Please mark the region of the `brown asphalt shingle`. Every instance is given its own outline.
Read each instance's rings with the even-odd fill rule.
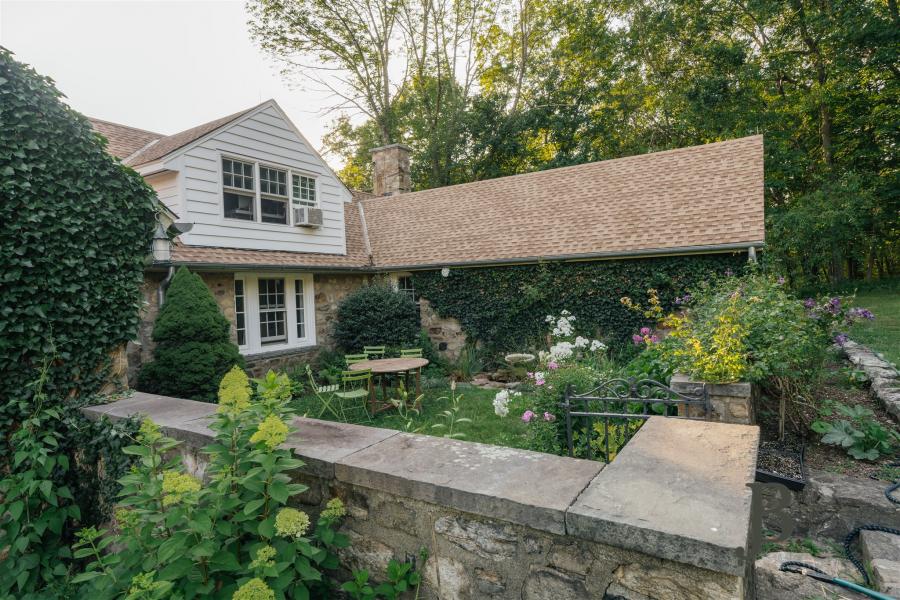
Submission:
[[[153,141],[165,137],[165,135],[94,118],[89,118],[93,129],[108,139],[107,152],[122,160],[130,156]]]
[[[758,242],[764,240],[763,183],[763,138],[759,135],[722,142],[537,172],[362,201],[375,265],[381,268],[425,266],[609,254],[622,254]]]

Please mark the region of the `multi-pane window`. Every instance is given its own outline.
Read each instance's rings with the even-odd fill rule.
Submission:
[[[292,194],[294,205],[312,206],[316,206],[316,180],[310,177],[294,174],[292,180]]]
[[[413,301],[418,301],[413,284],[412,277],[410,276],[399,276],[397,279],[397,290],[408,295]]]
[[[246,220],[255,220],[255,200],[254,167],[253,163],[247,163],[223,157],[222,161],[223,177],[223,192],[225,217]]]
[[[222,157],[222,174],[224,213],[226,218],[277,224],[290,224],[289,205],[317,207],[317,185],[315,177],[296,174],[285,168],[281,168],[230,158]]]
[[[295,282],[295,301],[296,323],[297,337],[301,339],[305,338],[305,322],[303,294],[303,281],[298,279]]]
[[[234,285],[236,325],[237,341],[239,346],[243,346],[247,344],[246,333],[246,312],[245,303],[244,280],[236,279]]]
[[[259,278],[258,283],[259,310],[260,340],[262,344],[267,344],[287,341],[286,316],[284,279],[267,279]]]
[[[284,224],[288,223],[287,171],[269,167],[259,166],[259,172],[261,199],[261,222]]]

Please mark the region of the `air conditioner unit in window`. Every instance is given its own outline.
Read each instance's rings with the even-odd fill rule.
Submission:
[[[323,213],[321,209],[309,207],[294,207],[293,210],[294,225],[298,227],[321,227],[323,223]]]

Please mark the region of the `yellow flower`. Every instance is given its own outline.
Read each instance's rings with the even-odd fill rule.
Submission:
[[[321,517],[329,519],[335,519],[343,517],[347,512],[344,505],[340,498],[334,498],[329,500],[326,506],[326,509],[321,512]]]
[[[249,565],[250,569],[264,569],[270,567],[274,567],[276,563],[272,560],[276,555],[276,550],[271,546],[267,546],[260,547],[256,552],[254,560]]]
[[[296,538],[302,537],[307,531],[310,525],[310,518],[305,512],[292,508],[282,508],[276,516],[275,525],[276,532],[283,537]]]
[[[286,440],[288,432],[288,427],[277,415],[269,415],[260,424],[257,430],[250,438],[251,443],[256,443],[263,442],[271,451],[279,446]]]
[[[129,596],[144,597],[152,597],[150,594],[163,585],[163,583],[154,581],[154,575],[153,571],[148,573],[141,573],[133,577],[131,581],[131,586],[129,590]]]
[[[145,444],[151,444],[159,440],[162,436],[159,427],[149,418],[144,418],[141,423],[137,436],[138,441]]]
[[[116,522],[118,525],[119,529],[130,529],[135,527],[138,522],[138,517],[136,511],[121,507],[117,507],[114,513]]]
[[[232,600],[274,600],[275,596],[274,592],[261,578],[253,578],[239,588],[232,596]]]
[[[234,414],[238,413],[249,407],[251,392],[248,377],[240,367],[235,366],[222,378],[219,388],[218,395],[219,403],[218,412],[228,412]]]
[[[163,474],[162,491],[164,495],[163,500],[163,506],[167,506],[178,503],[183,500],[185,495],[198,492],[201,488],[201,482],[195,478],[187,474],[171,470],[167,470]]]

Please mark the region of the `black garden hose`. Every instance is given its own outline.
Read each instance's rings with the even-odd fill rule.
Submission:
[[[843,544],[844,551],[848,559],[854,565],[861,575],[866,585],[871,585],[869,576],[861,560],[854,555],[851,546],[855,538],[859,535],[861,531],[875,531],[888,533],[896,535],[900,535],[900,529],[871,524],[867,524],[854,528],[845,538]]]
[[[900,477],[898,480],[884,490],[884,494],[887,499],[891,502],[895,504],[900,504],[900,499],[893,497],[893,493],[900,488]],[[887,466],[892,467],[900,467],[900,463],[892,463]]]

